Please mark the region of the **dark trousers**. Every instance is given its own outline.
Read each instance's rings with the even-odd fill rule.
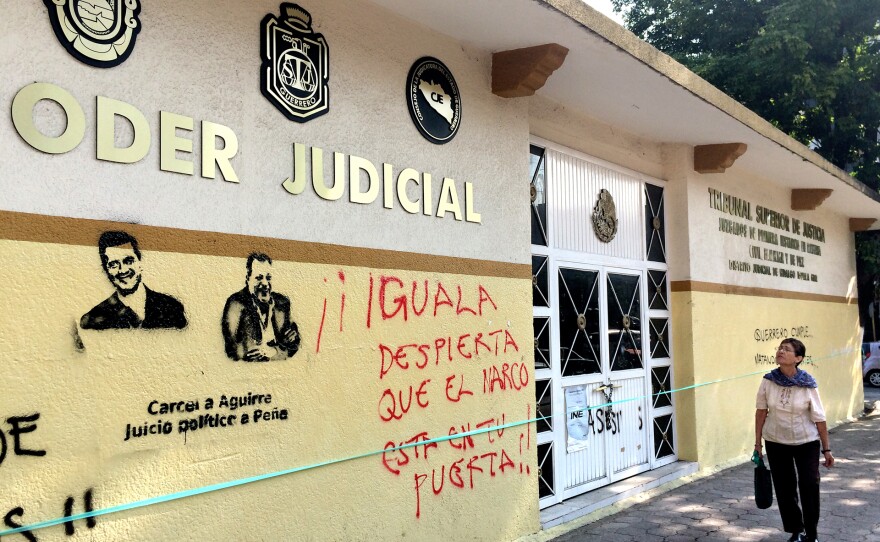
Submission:
[[[811,537],[816,538],[820,509],[819,491],[820,487],[819,464],[820,442],[815,441],[800,445],[789,445],[765,441],[767,456],[769,463],[778,506],[783,524],[784,531],[791,533],[804,532]],[[800,495],[800,508],[798,495]]]

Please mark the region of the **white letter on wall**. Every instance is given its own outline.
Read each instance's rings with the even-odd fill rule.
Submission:
[[[12,103],[12,118],[14,126],[21,137],[34,148],[47,154],[60,154],[68,152],[76,147],[83,139],[85,132],[85,115],[80,105],[70,93],[58,86],[46,83],[33,83],[21,89],[15,96]],[[48,137],[41,133],[33,123],[33,109],[39,101],[46,99],[56,102],[65,112],[67,119],[67,124],[63,133],[57,137]]]
[[[176,155],[177,151],[192,153],[193,145],[192,140],[177,136],[176,129],[181,129],[192,132],[194,123],[192,118],[168,112],[160,111],[160,170],[189,175],[193,175],[194,166],[191,161],[178,159]]]
[[[149,125],[143,113],[133,106],[127,103],[98,95],[97,100],[96,155],[97,159],[117,163],[134,163],[139,161],[147,155],[151,142],[151,135]],[[115,147],[115,116],[120,116],[128,120],[132,127],[133,135],[131,145],[126,148]]]
[[[455,220],[460,221],[462,220],[460,207],[454,181],[449,178],[444,178],[441,190],[436,216],[443,218],[448,210],[453,213]]]
[[[238,153],[238,140],[234,132],[226,126],[202,120],[202,177],[215,179],[215,163],[219,168],[225,181],[238,184],[239,180],[229,160]],[[215,145],[217,136],[224,140],[224,147],[218,150]]]
[[[354,203],[367,204],[372,203],[377,198],[379,189],[378,173],[374,165],[369,161],[363,158],[355,156],[350,156],[349,161],[349,181],[350,201]],[[360,171],[364,171],[367,175],[368,187],[365,192],[360,191]]]

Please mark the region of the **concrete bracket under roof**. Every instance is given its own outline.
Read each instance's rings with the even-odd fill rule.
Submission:
[[[567,56],[569,49],[558,44],[550,43],[549,44],[497,52],[492,55],[492,94],[507,98],[533,96],[536,91],[544,86],[549,76],[561,66]]]
[[[796,211],[815,210],[833,193],[833,189],[791,189],[791,209]]]
[[[860,182],[686,68],[580,0],[446,0],[442,2],[407,0],[369,0],[390,11],[481,52],[512,51],[552,40],[568,49],[564,69],[558,69],[534,95],[609,128],[657,145],[683,145],[692,149],[707,142],[740,142],[748,145],[748,152],[736,160],[736,169],[744,174],[761,177],[781,189],[830,188],[834,192],[821,204],[822,211],[846,217],[874,217],[878,219],[871,228],[880,228],[880,193]],[[596,158],[608,159],[614,156],[597,153]],[[693,164],[690,156],[687,165],[689,171]]]
[[[877,221],[873,218],[850,218],[849,223],[850,231],[855,232],[866,231]]]
[[[731,167],[738,158],[746,152],[748,146],[744,143],[728,143],[726,144],[721,144],[699,145],[694,147],[694,170],[699,173],[723,173],[727,168]]]

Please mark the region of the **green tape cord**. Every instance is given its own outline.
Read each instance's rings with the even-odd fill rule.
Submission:
[[[105,508],[57,518],[11,529],[0,531],[0,537],[7,536],[27,531],[33,531],[74,521],[141,508],[240,486],[265,480],[349,461],[371,457],[385,453],[433,443],[439,443],[451,440],[524,425],[547,419],[546,415],[517,421],[508,423],[401,445],[307,465],[200,487]],[[767,369],[741,375],[704,382],[662,392],[609,402],[580,409],[574,409],[568,412],[593,410],[663,395],[669,395],[698,388],[766,373]],[[845,354],[851,353],[853,349],[849,348],[817,360],[830,359]],[[813,363],[818,359],[814,358]]]

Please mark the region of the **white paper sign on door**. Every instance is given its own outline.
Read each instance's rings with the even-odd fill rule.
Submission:
[[[569,453],[585,449],[589,446],[587,440],[590,429],[588,423],[588,414],[587,410],[589,406],[587,402],[586,391],[586,386],[574,386],[565,388],[567,439],[567,450]]]

